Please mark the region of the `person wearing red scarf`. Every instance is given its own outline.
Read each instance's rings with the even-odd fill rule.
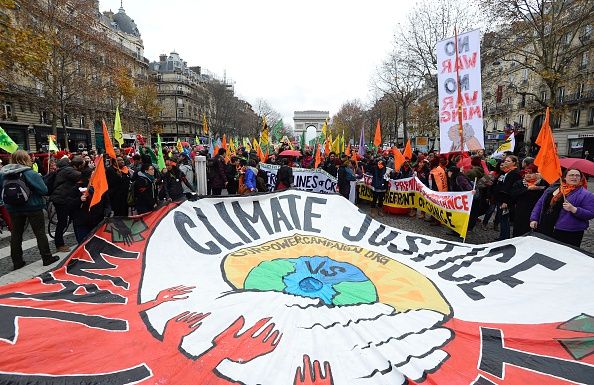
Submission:
[[[573,246],[580,247],[584,232],[589,226],[589,221],[594,218],[594,194],[588,191],[585,178],[581,171],[574,169],[568,169],[565,174],[560,184],[555,184],[545,191],[532,212],[530,226],[533,229],[556,240]]]

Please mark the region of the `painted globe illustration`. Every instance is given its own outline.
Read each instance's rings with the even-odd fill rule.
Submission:
[[[285,258],[263,261],[252,269],[248,274],[244,283],[244,288],[249,290],[270,291],[276,291],[300,296],[320,299],[325,305],[352,305],[377,302],[378,298],[375,286],[359,268],[349,263],[336,261],[325,256],[302,256],[298,258]]]

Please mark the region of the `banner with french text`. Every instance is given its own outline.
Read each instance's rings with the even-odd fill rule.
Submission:
[[[480,31],[476,30],[458,35],[458,42],[454,36],[436,43],[436,52],[438,67],[437,77],[438,83],[439,109],[440,141],[440,153],[446,153],[464,151],[473,151],[484,148],[484,130],[481,80]],[[460,112],[462,116],[462,128],[460,128]]]
[[[439,192],[431,190],[415,177],[396,180],[388,180],[388,189],[385,194],[384,205],[392,207],[418,209],[423,211],[437,219],[440,223],[457,232],[461,237],[465,238],[467,231],[473,197],[472,192]],[[364,174],[364,178],[358,182],[358,195],[360,199],[372,201],[373,197],[372,177]]]
[[[241,197],[204,197],[198,200],[173,203],[143,216],[109,218],[57,267],[35,278],[0,287],[0,384],[21,385],[152,385],[156,384],[367,385],[528,385],[592,384],[594,376],[594,304],[592,300],[594,257],[548,240],[528,236],[490,244],[474,245],[452,242],[399,230],[374,220],[338,194],[322,194],[295,190]]]
[[[292,187],[300,190],[313,192],[328,193],[337,193],[337,178],[331,175],[322,169],[319,168],[313,169],[300,168],[292,167],[293,177],[293,183]],[[262,163],[260,163],[260,169],[266,172],[268,178],[267,181],[267,186],[269,191],[273,191],[276,181],[276,175],[281,166]]]

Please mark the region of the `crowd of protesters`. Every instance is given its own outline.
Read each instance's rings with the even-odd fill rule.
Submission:
[[[180,199],[196,191],[193,158],[201,154],[207,158],[207,194],[217,196],[225,193],[242,195],[291,188],[293,183],[293,167],[320,168],[337,178],[337,192],[348,199],[351,194],[352,182],[370,175],[373,192],[371,216],[385,216],[382,207],[389,179],[401,179],[416,176],[433,191],[472,191],[474,196],[469,223],[469,231],[475,231],[479,222],[482,229],[487,229],[493,218],[493,228],[499,232],[498,241],[536,231],[563,242],[579,247],[584,233],[594,215],[594,195],[586,189],[586,176],[576,169],[565,170],[562,180],[550,186],[541,178],[532,158],[519,159],[509,152],[500,158],[486,157],[482,151],[468,155],[455,154],[441,155],[433,151],[426,153],[416,151],[397,170],[392,151],[368,151],[363,155],[330,152],[321,159],[310,150],[301,151],[299,156],[281,156],[282,152],[289,149],[290,144],[280,144],[264,157],[253,149],[240,148],[231,154],[224,148],[217,149],[213,157],[204,146],[162,147],[166,167],[158,169],[157,149],[143,146],[139,148],[115,149],[116,158],[104,160],[108,190],[98,204],[88,207],[94,191],[87,189],[92,174],[100,159],[94,151],[75,153],[59,152],[40,160],[19,149],[11,155],[10,163],[0,169],[0,186],[13,178],[22,179],[30,192],[25,204],[5,203],[0,208],[4,220],[11,231],[11,255],[15,270],[25,265],[22,255],[22,239],[27,221],[31,224],[45,266],[56,262],[58,257],[52,256],[45,230],[44,210],[51,201],[58,215],[54,241],[56,250],[63,253],[71,249],[65,244],[64,231],[72,220],[76,240],[79,244],[105,217],[143,214],[156,209],[160,204]],[[279,165],[274,185],[269,187],[267,173],[259,168],[260,163]],[[409,214],[436,226],[440,223],[428,214],[412,209]]]

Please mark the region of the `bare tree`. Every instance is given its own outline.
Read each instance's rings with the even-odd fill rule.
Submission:
[[[437,60],[435,47],[438,42],[454,35],[454,30],[456,26],[459,32],[463,32],[476,29],[478,20],[476,8],[467,0],[460,1],[436,0],[422,0],[414,6],[412,10],[407,14],[406,21],[398,26],[394,41],[397,49],[406,53],[405,57],[411,73],[425,81],[437,93]]]
[[[364,124],[366,113],[365,108],[359,99],[348,101],[342,104],[337,113],[331,118],[331,127],[334,134],[342,134],[344,132],[347,141],[352,138],[354,143],[358,143],[359,133]]]
[[[408,59],[407,51],[400,49],[395,49],[381,66],[378,72],[378,78],[377,87],[383,91],[400,109],[400,114],[404,132],[404,140],[408,140],[408,116],[409,110],[416,100],[419,91],[424,79],[417,75],[413,64]]]

